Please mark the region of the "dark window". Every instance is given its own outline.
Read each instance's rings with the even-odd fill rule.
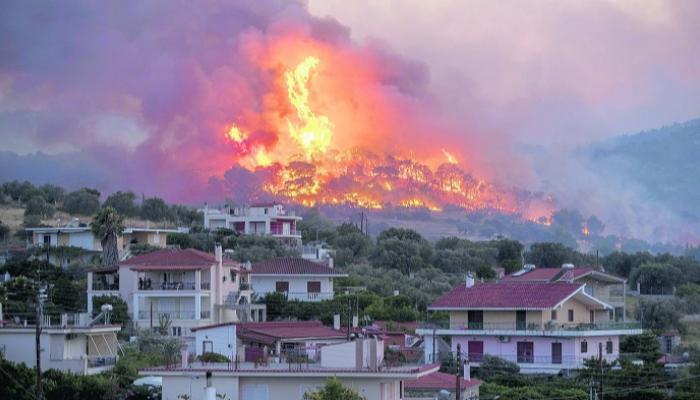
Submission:
[[[525,330],[526,328],[526,311],[522,310],[517,310],[516,313],[516,330]]]
[[[533,342],[517,342],[517,363],[534,363],[534,346]]]
[[[473,362],[479,362],[483,360],[484,350],[484,345],[482,341],[474,341],[470,340],[468,343],[468,353],[467,355],[469,360]]]
[[[606,344],[606,353],[608,354],[612,354],[613,352],[613,342],[611,341],[607,341]]]
[[[468,313],[468,329],[475,329],[479,330],[483,329],[483,311],[479,310],[469,310]]]
[[[552,343],[552,363],[555,364],[561,364],[562,362],[562,343]]]
[[[583,353],[587,353],[588,351],[588,346],[586,341],[582,341],[580,347],[580,352]]]
[[[551,313],[551,320],[556,320],[557,318],[557,312],[556,310],[552,310]]]
[[[47,245],[50,245],[51,243],[51,236],[49,235],[44,235],[43,238],[43,243]]]
[[[320,293],[321,291],[321,285],[320,281],[308,281],[307,284],[307,292],[310,293]]]
[[[232,268],[230,271],[230,276],[231,282],[235,282],[236,278],[236,273]]]
[[[568,312],[568,321],[570,322],[574,322],[574,311],[573,309],[569,309]]]
[[[172,336],[176,336],[177,337],[181,336],[182,332],[181,331],[181,327],[175,326],[173,326],[172,329]]]
[[[285,293],[289,292],[289,282],[287,281],[277,281],[276,284],[276,292]]]
[[[589,313],[590,319],[590,323],[593,324],[595,323],[595,314],[594,310],[590,310]]]

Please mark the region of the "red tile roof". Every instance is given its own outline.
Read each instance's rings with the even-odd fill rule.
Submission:
[[[216,262],[213,254],[208,253],[194,249],[186,249],[182,250],[176,249],[164,249],[133,257],[124,261],[120,262],[119,266],[128,266],[136,270],[186,269],[184,270],[203,269],[208,269]]]
[[[298,257],[291,257],[287,258],[281,258],[260,262],[252,265],[251,274],[259,275],[263,274],[282,275],[328,275],[347,276],[347,274],[319,263],[314,262]]]
[[[584,284],[562,283],[564,282],[550,283],[520,282],[490,282],[488,283],[477,283],[468,289],[464,283],[458,284],[452,291],[442,296],[429,306],[429,309],[547,309],[555,306],[582,288]]]
[[[347,331],[338,331],[324,325],[319,321],[275,321],[273,322],[226,323],[224,323],[192,328],[192,331],[215,328],[223,326],[236,325],[237,329],[237,336],[243,339],[270,345],[281,339],[310,339],[315,338],[332,339],[336,338],[341,339],[346,337]]]
[[[554,268],[536,268],[525,273],[516,275],[517,273],[506,275],[500,281],[513,282],[517,281],[522,282],[550,282],[575,280],[595,272],[599,278],[604,277],[610,280],[623,282],[624,279],[594,269],[589,267],[576,267],[572,269]]]
[[[438,371],[421,377],[415,380],[410,380],[404,381],[404,387],[407,389],[415,389],[413,390],[421,389],[440,390],[445,389],[451,391],[455,389],[456,383],[456,376]],[[482,383],[479,379],[472,378],[471,380],[462,379],[461,387],[466,388],[478,386]]]

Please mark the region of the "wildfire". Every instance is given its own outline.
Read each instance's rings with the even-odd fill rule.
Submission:
[[[589,237],[590,233],[588,226],[585,224],[583,224],[581,231],[582,235],[587,237],[588,235]]]
[[[297,116],[301,124],[296,124],[288,120],[287,122],[290,136],[299,143],[305,154],[306,158],[310,160],[313,156],[327,151],[331,143],[333,125],[325,115],[315,115],[309,104],[309,91],[308,84],[313,70],[321,61],[317,58],[309,55],[292,71],[287,71],[285,76],[289,101],[297,111]]]
[[[547,224],[551,210],[551,203],[531,195],[503,189],[479,179],[464,171],[455,155],[442,147],[442,157],[430,157],[423,148],[419,148],[423,158],[416,157],[409,151],[407,155],[391,154],[376,154],[366,148],[375,148],[375,134],[379,139],[380,131],[364,133],[348,128],[347,124],[354,125],[356,115],[341,114],[344,125],[335,126],[327,111],[328,103],[338,103],[326,99],[324,95],[337,94],[334,86],[329,89],[322,73],[330,67],[318,70],[322,62],[316,55],[303,57],[301,62],[284,70],[274,98],[287,100],[290,107],[274,111],[282,118],[263,129],[275,131],[276,142],[263,144],[254,141],[248,133],[263,130],[256,122],[244,122],[242,126],[231,125],[224,136],[244,150],[238,161],[239,165],[253,172],[264,172],[265,180],[263,191],[283,200],[308,206],[323,204],[352,206],[371,209],[379,209],[389,206],[426,209],[441,212],[447,204],[470,210],[494,210],[498,212],[518,214],[529,220]],[[423,160],[445,160],[433,166]],[[320,89],[325,88],[334,93],[327,93]],[[295,112],[290,116],[286,109]],[[351,135],[361,135],[363,140]],[[366,119],[373,121],[378,116]]]

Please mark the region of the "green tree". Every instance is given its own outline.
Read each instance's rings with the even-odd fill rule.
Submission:
[[[65,195],[65,190],[61,187],[56,185],[50,184],[46,184],[39,187],[39,188],[47,202],[55,206],[59,203],[62,202]]]
[[[653,334],[649,332],[644,333],[640,335],[625,336],[620,343],[620,353],[625,354],[632,354],[644,361],[645,365],[650,365],[654,366],[661,355],[658,338]]]
[[[499,375],[512,375],[520,373],[520,368],[517,364],[498,357],[489,355],[488,354],[483,356],[478,372],[479,379],[490,380]]]
[[[102,248],[102,262],[103,266],[113,266],[118,264],[119,258],[117,239],[124,229],[123,223],[124,217],[117,213],[115,209],[111,207],[105,207],[94,217],[91,226],[92,231],[96,237],[100,240]]]
[[[532,244],[529,251],[525,253],[525,258],[528,263],[534,264],[538,267],[543,268],[560,268],[565,263],[575,263],[575,258],[574,251],[559,243],[547,243],[536,243]]]
[[[156,197],[151,198],[147,198],[143,203],[141,209],[141,214],[142,218],[147,219],[153,221],[163,221],[168,219],[171,217],[169,208],[163,199]]]
[[[126,192],[118,191],[108,196],[103,205],[103,207],[112,207],[119,213],[126,216],[133,216],[137,215],[139,210],[135,202],[136,196],[133,192],[129,191]]]
[[[10,228],[2,223],[2,221],[0,221],[0,241],[1,241],[5,240],[8,236],[10,232]]]
[[[668,329],[675,329],[681,332],[685,332],[685,326],[681,321],[683,315],[684,306],[682,302],[677,299],[641,299],[637,311],[637,319],[641,321],[643,329],[650,329],[656,333],[659,334]]]
[[[352,389],[344,387],[337,377],[331,377],[326,382],[325,386],[317,391],[313,392],[306,392],[304,395],[304,400],[365,400],[365,398]]]
[[[495,242],[498,252],[497,259],[500,266],[504,268],[506,274],[514,272],[522,267],[521,258],[524,246],[518,240],[504,239]]]
[[[55,211],[53,206],[47,203],[43,196],[34,196],[26,202],[24,214],[27,215],[36,215],[44,219],[53,217]]]
[[[109,296],[105,295],[103,296],[97,296],[93,297],[93,317],[97,315],[101,312],[101,306],[104,304],[110,304],[113,308],[111,318],[111,322],[115,324],[120,324],[124,327],[131,320],[126,302],[118,296]]]
[[[196,242],[191,234],[183,233],[172,233],[167,235],[166,242],[168,246],[179,246],[181,249],[196,248]]]
[[[639,282],[640,288],[642,294],[668,294],[672,293],[674,287],[680,284],[686,280],[686,275],[678,268],[666,263],[646,263],[634,269],[631,273],[629,279],[632,287],[636,287]]]
[[[63,201],[63,208],[68,214],[89,215],[93,215],[100,209],[99,191],[97,195],[93,189],[84,188],[67,194]]]
[[[81,300],[82,294],[81,292],[68,277],[63,276],[57,280],[51,292],[52,296],[52,302],[60,307],[61,311],[72,312],[78,311],[81,307]]]

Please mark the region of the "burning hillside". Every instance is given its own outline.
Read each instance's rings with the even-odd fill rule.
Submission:
[[[531,220],[546,223],[553,207],[551,199],[521,191],[502,188],[470,174],[448,143],[439,143],[426,136],[412,144],[392,130],[395,125],[382,119],[396,117],[391,109],[391,99],[365,98],[369,105],[353,103],[357,95],[353,83],[363,85],[375,78],[373,66],[360,63],[354,72],[352,64],[343,63],[339,71],[333,69],[344,59],[325,49],[329,59],[314,54],[294,57],[298,62],[280,69],[277,64],[272,72],[277,78],[262,102],[261,111],[236,120],[242,120],[225,128],[225,136],[236,148],[240,156],[237,161],[240,166],[262,178],[261,187],[264,194],[295,203],[311,206],[319,204],[379,209],[389,206],[427,209],[439,212],[449,205],[469,210],[485,210],[518,215]],[[340,123],[330,116],[343,112]]]

